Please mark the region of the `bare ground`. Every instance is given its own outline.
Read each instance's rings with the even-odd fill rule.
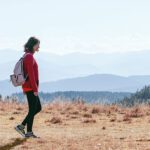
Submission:
[[[37,135],[41,137],[36,139],[31,138],[29,139],[25,139],[14,130],[14,128],[17,124],[22,122],[28,111],[27,104],[22,104],[2,101],[0,104],[0,150],[28,150],[26,149],[33,150],[150,150],[150,106],[141,105],[131,108],[123,108],[119,106],[113,105],[109,106],[89,104],[85,104],[81,102],[54,102],[47,105],[42,105],[42,111],[34,117],[33,132]]]

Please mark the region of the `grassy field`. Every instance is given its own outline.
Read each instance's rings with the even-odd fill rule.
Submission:
[[[24,138],[15,131],[14,128],[17,124],[21,122],[26,115],[28,111],[27,104],[20,104],[16,102],[5,102],[1,101],[0,104],[0,150],[27,150],[25,149],[34,150],[150,150],[150,106],[141,105],[130,108],[123,108],[119,106],[114,105],[108,106],[92,104],[86,104],[82,102],[62,102],[56,101],[42,106],[42,111],[34,117],[33,132],[41,138],[32,139],[34,138],[26,139]]]

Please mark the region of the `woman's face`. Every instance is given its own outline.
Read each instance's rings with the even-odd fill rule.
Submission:
[[[39,51],[40,45],[40,43],[36,43],[38,44],[34,45],[33,49],[35,50],[33,51]]]

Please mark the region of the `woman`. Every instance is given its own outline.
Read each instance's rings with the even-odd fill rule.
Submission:
[[[41,111],[42,107],[41,108],[41,103],[38,95],[39,81],[38,65],[36,61],[33,56],[35,52],[38,52],[39,50],[40,41],[36,38],[34,37],[30,37],[26,44],[24,46],[25,58],[24,56],[23,63],[23,67],[25,75],[29,75],[28,76],[25,82],[22,86],[23,93],[26,94],[28,103],[29,110],[27,115],[24,119],[21,124],[17,125],[14,129],[24,137],[32,137],[36,138],[37,136],[33,133],[32,129],[34,117],[37,113]],[[27,124],[27,133],[25,133],[24,129]]]

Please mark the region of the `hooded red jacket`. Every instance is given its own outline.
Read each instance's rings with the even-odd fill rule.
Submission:
[[[25,51],[26,55],[23,60],[23,67],[25,75],[29,74],[28,75],[28,76],[24,84],[22,84],[22,88],[23,92],[29,91],[33,90],[34,92],[38,92],[39,84],[39,78],[38,65],[36,61],[33,56],[34,53],[30,52],[26,52]]]

